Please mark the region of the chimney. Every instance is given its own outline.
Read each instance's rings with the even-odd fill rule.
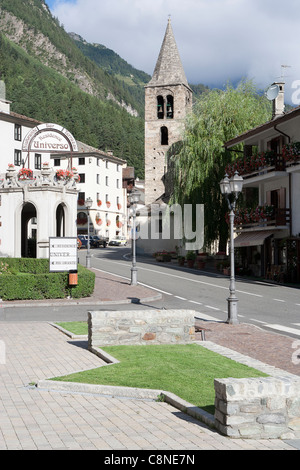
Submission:
[[[6,99],[6,91],[5,82],[2,80],[0,80],[0,112],[7,113],[5,114],[10,114],[10,106],[11,102],[7,100]]]
[[[0,96],[0,112],[7,114],[10,114],[10,106],[11,102],[3,99]]]
[[[284,113],[285,106],[284,101],[284,87],[285,83],[283,82],[276,82],[271,86],[277,86],[278,88],[278,93],[272,103],[273,108],[272,115],[272,119],[276,119],[278,117],[282,116]]]

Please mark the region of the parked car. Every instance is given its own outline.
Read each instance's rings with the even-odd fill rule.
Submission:
[[[101,246],[102,246],[105,248],[108,242],[106,238],[95,235],[90,237],[90,246],[93,248],[97,248]]]
[[[112,246],[123,246],[127,245],[127,241],[126,237],[120,236],[116,236],[116,237],[110,240],[109,245]]]
[[[80,240],[81,244],[81,248],[86,248],[87,246],[88,237],[85,235],[78,235],[78,239]]]

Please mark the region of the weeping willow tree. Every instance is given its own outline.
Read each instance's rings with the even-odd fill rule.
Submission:
[[[225,166],[242,154],[225,151],[224,143],[238,135],[254,127],[267,121],[271,118],[271,106],[268,100],[263,96],[258,95],[252,82],[244,80],[235,88],[228,84],[224,91],[218,90],[213,90],[203,94],[195,105],[192,114],[188,117],[182,142],[171,150],[169,157],[172,170],[172,189],[171,202],[181,204],[204,204],[205,222],[205,244],[207,246],[219,238],[219,249],[223,251],[228,237],[228,227],[224,217],[228,209],[227,204],[222,198],[219,184],[225,173]]]

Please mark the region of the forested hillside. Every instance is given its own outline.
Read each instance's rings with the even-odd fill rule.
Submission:
[[[44,122],[52,122],[65,126],[77,139],[102,150],[112,150],[116,156],[126,159],[129,165],[135,167],[136,176],[144,178],[144,86],[151,78],[145,73],[135,69],[115,53],[104,46],[96,44],[89,44],[77,35],[69,35],[51,13],[44,0],[0,0],[0,79],[5,82],[7,99],[12,101],[11,110]],[[202,85],[192,86],[196,96],[207,88]]]

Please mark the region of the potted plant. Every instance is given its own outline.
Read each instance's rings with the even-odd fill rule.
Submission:
[[[207,258],[207,254],[203,252],[198,254],[196,259],[197,267],[200,269],[204,269],[206,264],[205,262]]]
[[[187,263],[188,267],[193,268],[195,263],[196,255],[197,254],[193,251],[188,251],[187,255],[186,256]]]
[[[228,275],[230,275],[230,266],[229,262],[223,262],[223,274]]]
[[[184,266],[185,261],[185,257],[183,256],[178,256],[178,262],[179,266]]]
[[[33,179],[33,171],[30,169],[26,168],[22,168],[19,172],[18,174],[19,180],[24,180],[22,181],[29,179]]]

